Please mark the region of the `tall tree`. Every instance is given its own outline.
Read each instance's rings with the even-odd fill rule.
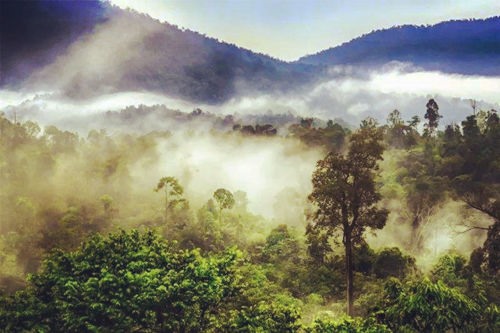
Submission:
[[[353,315],[353,246],[361,241],[366,228],[380,229],[384,227],[388,212],[384,209],[380,209],[376,205],[381,198],[375,187],[374,172],[378,168],[377,163],[382,159],[383,147],[381,143],[383,136],[381,129],[376,127],[375,121],[370,120],[363,122],[360,129],[351,136],[349,150],[346,155],[331,152],[322,160],[318,161],[317,166],[312,178],[313,190],[309,197],[310,201],[317,206],[308,228],[308,234],[314,235],[320,230],[324,230],[329,237],[342,236],[342,241],[345,251],[345,259],[347,290],[347,315]]]
[[[233,195],[229,190],[222,188],[220,188],[215,191],[213,195],[219,207],[219,222],[221,225],[222,221],[222,213],[223,209],[230,209],[234,206],[235,202],[235,200]]]
[[[180,205],[187,205],[187,201],[182,196],[184,191],[183,188],[175,177],[162,177],[159,181],[154,191],[157,192],[163,190],[165,195],[165,201],[164,214],[165,222],[168,222],[169,212],[177,206]]]
[[[427,110],[425,115],[424,118],[428,120],[428,124],[425,124],[426,129],[426,133],[429,135],[433,134],[437,128],[439,123],[439,118],[443,118],[442,117],[439,113],[439,107],[437,103],[434,99],[430,99],[427,103],[426,106]]]
[[[397,148],[402,148],[404,145],[405,130],[407,127],[401,117],[401,113],[396,109],[389,114],[387,118],[387,140],[388,144]]]

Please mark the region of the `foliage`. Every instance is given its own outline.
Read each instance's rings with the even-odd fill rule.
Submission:
[[[224,209],[230,209],[234,206],[235,202],[233,194],[229,191],[225,189],[221,188],[218,188],[214,193],[214,198],[218,204],[221,210]]]
[[[440,172],[447,178],[451,189],[457,199],[461,200],[471,208],[480,212],[493,219],[493,224],[488,228],[486,240],[482,248],[478,250],[476,260],[482,258],[486,270],[492,274],[496,274],[500,268],[500,259],[499,254],[500,244],[500,149],[497,143],[500,139],[500,122],[495,109],[482,113],[482,126],[478,122],[478,116],[470,115],[461,123],[463,134],[459,132],[457,127],[455,130],[447,129],[443,144],[444,148],[442,153],[443,161]],[[474,226],[468,229],[475,229]]]
[[[183,197],[184,190],[175,177],[162,177],[159,181],[154,191],[158,192],[162,190],[164,191],[165,199],[165,220],[168,221],[169,214],[179,206],[187,207],[187,201]]]
[[[347,135],[351,132],[338,123],[334,123],[331,119],[327,122],[326,127],[317,127],[313,125],[315,119],[311,118],[307,118],[305,119],[301,119],[300,124],[294,124],[290,125],[289,130],[291,136],[296,137],[309,146],[317,146],[326,148],[329,151],[340,151],[344,146]]]
[[[407,124],[405,124],[401,117],[401,113],[397,110],[393,110],[388,116],[387,121],[387,127],[385,135],[385,139],[388,144],[392,147],[401,149],[402,148],[409,148],[417,144],[419,135],[416,129],[418,123],[418,119],[414,119]]]
[[[397,179],[402,186],[405,193],[405,209],[404,214],[406,219],[410,222],[412,229],[411,237],[408,241],[410,250],[417,252],[422,249],[423,241],[423,231],[430,217],[435,213],[446,198],[446,183],[443,178],[436,174],[439,163],[439,157],[436,147],[428,141],[423,148],[419,147],[407,153],[404,159],[400,160]]]
[[[222,223],[222,211],[225,209],[232,209],[235,204],[235,200],[233,195],[229,190],[221,188],[219,188],[214,192],[213,196],[219,207],[219,223]]]
[[[388,280],[385,287],[384,299],[377,316],[381,322],[396,331],[425,332],[443,332],[450,330],[474,331],[475,324],[481,317],[480,307],[472,300],[457,290],[449,287],[440,281],[433,283],[428,278],[404,284],[395,279]]]
[[[392,332],[386,325],[377,323],[370,319],[364,320],[357,318],[355,319],[348,317],[338,320],[326,319],[320,318],[315,320],[311,326],[305,328],[305,333],[388,333]]]
[[[408,275],[416,269],[415,264],[415,259],[410,256],[402,254],[399,248],[394,247],[392,248],[387,248],[383,249],[378,253],[374,265],[373,271],[375,275],[379,278],[386,278],[390,276],[395,277],[402,278]]]
[[[279,225],[271,231],[259,253],[257,259],[266,269],[266,274],[270,280],[275,282],[290,292],[296,297],[303,297],[309,293],[317,289],[317,285],[310,284],[313,275],[318,276],[317,271],[311,271],[306,258],[306,253],[294,230],[285,225]]]
[[[160,225],[160,228],[167,239],[171,240],[175,240],[179,239],[181,234],[186,230],[191,221],[191,217],[189,209],[189,201],[183,197],[184,191],[176,177],[162,177],[154,190],[156,192],[163,190],[164,194],[164,206],[163,223],[155,223]]]
[[[142,233],[131,231],[111,235],[107,238],[95,236],[88,241],[78,251],[66,253],[57,250],[45,260],[41,272],[32,276],[28,288],[4,300],[0,313],[0,325],[10,331],[34,330],[75,332],[103,330],[114,331],[151,331],[190,332],[209,331],[220,325],[218,318],[224,317],[225,311],[250,318],[258,328],[293,326],[298,319],[297,311],[285,305],[274,304],[270,307],[264,304],[257,305],[255,312],[249,311],[247,307],[237,308],[238,301],[242,296],[240,287],[245,286],[244,277],[236,270],[242,254],[232,249],[221,255],[204,257],[196,250],[177,250],[174,244],[167,243],[151,232]]]
[[[430,278],[434,281],[442,281],[451,287],[457,288],[463,293],[473,300],[483,309],[487,309],[497,304],[500,298],[498,290],[499,282],[487,273],[474,271],[472,260],[469,264],[463,256],[454,253],[450,253],[440,257],[438,261],[431,271]]]
[[[500,221],[496,220],[493,225],[490,226],[487,233],[487,237],[483,247],[483,250],[486,255],[486,262],[487,270],[493,275],[497,274],[500,270]]]
[[[354,134],[337,123],[306,118],[285,130],[278,128],[277,136],[253,138],[216,131],[230,128],[222,118],[196,111],[189,115],[176,111],[163,117],[176,117],[182,121],[205,118],[212,122],[212,135],[239,140],[300,140],[309,146],[332,151],[319,164],[313,176],[312,206],[306,208],[310,218],[305,242],[302,225],[286,220],[294,214],[302,221],[302,203],[284,199],[288,217],[272,221],[251,213],[245,193],[218,189],[212,198],[187,197],[177,177],[161,177],[155,172],[160,144],[172,136],[167,131],[144,134],[109,134],[102,130],[93,130],[84,136],[51,126],[43,128],[31,121],[13,122],[0,114],[0,330],[15,331],[119,331],[297,332],[301,330],[362,332],[377,327],[372,316],[395,331],[439,331],[447,327],[458,331],[499,332],[499,234],[499,122],[496,110],[481,111],[441,130],[438,125],[426,138],[417,131],[418,116],[405,123],[397,110],[390,113],[385,127],[366,120]],[[453,223],[470,231],[472,242],[486,237],[485,242],[472,252],[469,261],[454,252],[441,256],[424,281],[415,271],[415,258],[428,240],[424,237],[445,203],[452,200],[464,203],[462,210],[453,212]],[[352,285],[358,319],[318,318],[321,313],[340,313],[347,286],[346,252],[342,227],[342,216],[346,216],[351,229]],[[371,248],[364,237],[369,229],[375,230],[385,225],[385,209],[390,209],[390,228],[411,230],[411,237],[397,237],[401,248]],[[96,235],[119,229],[157,229],[160,235],[131,231],[104,237]],[[120,114],[125,125],[128,117],[149,115],[140,108],[131,108]],[[393,276],[402,279],[391,288],[383,284]],[[382,138],[388,147],[381,162]],[[346,215],[342,215],[342,202],[348,202]],[[249,255],[245,261],[234,245]],[[288,123],[298,120],[295,116],[284,116]],[[155,116],[170,112],[160,108]],[[189,171],[179,176],[189,180]],[[28,283],[25,275],[35,272]],[[352,225],[358,207],[357,224]],[[296,195],[305,200],[304,192]],[[286,131],[286,138],[277,138]]]
[[[350,240],[356,243],[361,241],[364,230],[368,227],[379,229],[383,227],[387,212],[374,207],[380,198],[375,188],[373,170],[377,170],[376,163],[381,157],[383,147],[380,142],[381,138],[380,131],[373,126],[361,129],[351,137],[350,149],[346,157],[336,153],[330,153],[322,160],[318,161],[317,167],[313,175],[313,191],[309,197],[311,201],[317,205],[317,209],[314,214],[312,228],[341,229],[344,233],[343,242]],[[345,236],[351,236],[348,240]]]
[[[456,285],[457,280],[465,278],[467,273],[466,268],[466,260],[463,256],[456,254],[447,254],[440,257],[438,261],[431,271],[431,275],[434,281],[441,280],[448,285]]]
[[[235,318],[229,322],[232,324],[224,327],[228,332],[259,332],[263,333],[268,332],[278,333],[285,332],[297,332],[301,327],[300,320],[300,310],[293,301],[280,299],[270,302],[266,302],[262,301],[254,305],[245,308],[237,314]]]
[[[367,275],[372,274],[373,266],[377,258],[377,255],[373,249],[369,247],[369,245],[364,241],[354,248],[354,267],[355,271],[360,272]]]

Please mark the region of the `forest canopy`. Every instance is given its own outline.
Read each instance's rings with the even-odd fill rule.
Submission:
[[[276,116],[272,122],[237,122],[233,116],[215,116],[198,109],[190,113],[167,113],[164,117],[188,126],[134,133],[93,130],[85,135],[0,115],[0,328],[10,332],[38,331],[257,332],[492,332],[500,329],[499,305],[500,227],[500,124],[496,110],[476,111],[458,124],[440,124],[438,101],[430,100],[420,114],[405,121],[397,109],[390,113],[385,125],[368,118],[356,129],[337,122],[310,118],[296,119]],[[211,165],[211,155],[226,158]]]

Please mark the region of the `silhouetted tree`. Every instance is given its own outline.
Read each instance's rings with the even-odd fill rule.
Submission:
[[[424,118],[428,120],[428,124],[425,124],[427,134],[429,135],[433,135],[438,126],[439,122],[439,119],[443,117],[439,114],[439,107],[437,103],[434,99],[430,99],[427,103],[426,106],[427,110],[425,115]]]

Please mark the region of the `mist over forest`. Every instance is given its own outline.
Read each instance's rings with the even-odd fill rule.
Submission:
[[[6,1],[0,3],[0,330],[7,332],[402,332],[495,332],[500,330],[499,290],[500,244],[500,133],[499,106],[500,76],[493,70],[498,62],[500,19],[458,20],[425,27],[403,26],[372,32],[334,48],[290,62],[274,59],[103,1]],[[384,51],[393,41],[399,46],[392,54]],[[441,39],[444,43],[433,52],[425,52]],[[23,28],[13,29],[13,21],[20,22]],[[457,43],[469,45],[466,53]]]

